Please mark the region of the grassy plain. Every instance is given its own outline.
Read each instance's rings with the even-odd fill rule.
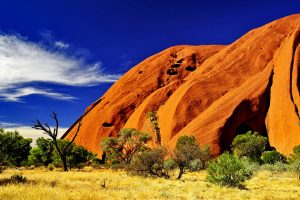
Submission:
[[[29,170],[7,169],[0,176],[0,180],[7,178],[14,174],[21,174],[27,178],[28,183],[12,184],[4,185],[0,186],[0,199],[3,200],[87,200],[108,199],[188,199],[256,199],[268,199],[272,200],[277,199],[300,199],[300,181],[294,176],[288,173],[273,174],[268,171],[260,171],[256,173],[252,179],[245,182],[245,189],[229,188],[217,186],[206,181],[206,172],[184,174],[182,180],[176,180],[174,175],[172,179],[168,180],[161,178],[145,178],[127,175],[125,171],[115,171],[107,169],[95,170],[62,172],[57,170],[51,171],[44,168]],[[105,181],[105,187],[102,186]]]

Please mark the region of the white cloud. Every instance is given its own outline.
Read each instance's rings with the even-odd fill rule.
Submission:
[[[0,121],[0,128],[9,128],[23,126],[20,124],[16,123],[12,123],[8,122]]]
[[[68,48],[71,46],[67,43],[65,43],[61,41],[57,41],[54,43],[56,47],[64,49]]]
[[[34,129],[28,126],[15,126],[17,127],[6,128],[5,131],[13,131],[17,130],[21,136],[22,135],[25,138],[32,138],[33,140],[32,145],[35,146],[35,143],[36,139],[40,137],[49,138],[49,136],[45,135],[42,131]],[[59,128],[58,131],[58,138],[60,138],[67,130],[67,128]]]
[[[31,95],[43,95],[54,99],[63,100],[71,100],[76,99],[75,97],[65,94],[53,92],[49,90],[47,90],[47,91],[31,87],[26,87],[22,88],[18,88],[12,91],[8,92],[1,92],[0,90],[0,100],[14,102],[22,102],[21,97],[23,97]]]
[[[61,48],[56,51],[40,44],[31,42],[18,36],[12,35],[0,35],[0,99],[7,101],[21,101],[22,97],[34,94],[43,95],[52,98],[63,100],[71,100],[73,97],[53,91],[48,88],[43,89],[25,86],[27,84],[38,82],[66,85],[69,86],[89,86],[105,82],[115,82],[119,77],[119,75],[111,75],[103,73],[99,62],[97,63],[89,64],[85,62],[84,58],[73,57],[66,54],[62,49],[67,48],[68,44],[58,41],[54,45]]]

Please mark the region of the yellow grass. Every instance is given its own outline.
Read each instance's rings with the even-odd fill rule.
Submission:
[[[211,184],[206,181],[206,172],[184,174],[182,180],[175,180],[173,177],[171,180],[135,177],[127,175],[126,172],[121,171],[103,170],[87,170],[87,172],[77,171],[64,172],[56,171],[50,171],[46,169],[22,170],[5,170],[0,176],[0,179],[7,178],[16,173],[26,176],[33,183],[25,184],[0,186],[0,200],[34,200],[38,199],[45,200],[86,200],[109,199],[199,199],[271,199],[300,199],[300,181],[288,174],[279,174],[275,175],[266,171],[258,172],[253,178],[245,183],[247,190],[242,190],[234,188],[227,188],[218,186]],[[106,186],[104,189],[101,185],[105,182]]]

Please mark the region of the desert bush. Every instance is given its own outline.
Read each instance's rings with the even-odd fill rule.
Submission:
[[[293,147],[293,153],[288,159],[289,167],[289,171],[297,175],[297,176],[300,181],[300,145]]]
[[[254,161],[260,162],[260,158],[265,149],[268,142],[267,138],[263,136],[259,135],[259,133],[257,132],[248,131],[247,133],[241,135],[237,135],[234,139],[231,146],[234,154],[235,155],[241,158],[245,156],[250,158]]]
[[[93,171],[93,167],[91,166],[86,166],[82,168],[82,171],[87,172],[92,172]]]
[[[300,145],[298,145],[293,148],[293,153],[296,154],[300,154]]]
[[[96,156],[96,155],[86,149],[82,146],[77,145],[73,143],[74,144],[71,144],[67,152],[66,153],[67,159],[67,163],[70,168],[74,168],[75,167],[80,168],[84,167],[87,162],[93,160]],[[61,159],[56,149],[54,149],[52,157],[52,164],[56,166],[57,167],[61,167],[62,164]],[[65,146],[69,144],[69,141],[63,140],[58,140],[58,145],[61,150]]]
[[[197,168],[197,170],[203,169],[206,167],[210,157],[209,148],[207,147],[201,149],[199,145],[198,145],[194,136],[181,136],[177,141],[175,149],[173,155],[172,154],[173,159],[178,166],[179,168],[179,174],[177,178],[178,179],[180,179],[187,169],[193,169]]]
[[[12,133],[11,131],[5,132],[3,128],[2,130],[0,127],[0,166],[17,166],[19,167],[23,161],[27,161],[28,157],[31,147],[30,145],[32,141],[32,139],[22,137],[17,131],[13,131]]]
[[[248,171],[253,172],[260,170],[261,168],[260,169],[261,165],[257,162],[256,162],[251,159],[247,157],[242,157],[241,160],[244,165],[247,169]]]
[[[15,174],[10,177],[10,178],[13,183],[23,183],[27,181],[27,178],[23,176],[20,174]]]
[[[282,162],[282,163],[286,162],[286,157],[278,152],[273,150],[274,151],[265,151],[262,153],[261,160],[266,164],[275,164],[277,162]]]
[[[164,170],[165,170],[168,175],[170,171],[175,169],[176,168],[176,164],[174,160],[170,159],[168,159],[164,161]]]
[[[15,174],[10,177],[11,178],[0,179],[0,186],[4,186],[10,184],[23,184],[28,182],[27,178],[26,177],[19,174]]]
[[[165,168],[165,158],[167,154],[167,152],[165,148],[161,147],[154,149],[149,149],[142,152],[137,153],[134,157],[132,161],[127,169],[127,171],[134,175],[147,176],[162,177],[169,178],[168,172],[168,168],[166,171]]]
[[[50,171],[53,171],[55,167],[53,164],[50,164],[47,166]]]
[[[289,168],[289,166],[285,163],[279,162],[277,162],[273,164],[265,164],[261,165],[260,169],[262,170],[266,170],[272,172],[272,173],[276,173],[279,172],[279,173],[287,171]]]
[[[103,140],[101,144],[102,149],[106,156],[106,160],[113,164],[121,163],[123,162],[129,164],[131,161],[135,153],[143,151],[147,149],[146,145],[145,145],[151,138],[149,134],[141,132],[135,129],[130,128],[128,129],[122,129],[119,133],[118,137],[109,137]]]
[[[29,163],[36,166],[40,166],[42,165],[46,167],[47,166],[51,163],[53,162],[53,153],[55,148],[53,143],[52,140],[41,137],[36,140],[36,147],[31,149],[30,154],[28,158]]]
[[[252,177],[252,172],[245,166],[241,159],[232,155],[227,152],[226,152],[221,155],[215,160],[210,163],[207,170],[208,174],[207,178],[210,182],[223,186],[236,187],[240,187],[244,181]]]
[[[191,161],[190,161],[187,167],[188,170],[192,172],[199,171],[203,169],[203,167],[204,169],[203,164],[200,159],[196,159]]]
[[[297,177],[300,181],[300,159],[295,159],[291,161],[289,165],[289,171],[296,175],[297,175]]]

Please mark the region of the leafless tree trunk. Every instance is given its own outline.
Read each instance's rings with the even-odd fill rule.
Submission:
[[[58,143],[58,139],[57,139],[59,124],[58,120],[57,115],[54,111],[50,116],[55,121],[56,125],[52,132],[50,127],[46,122],[44,125],[38,120],[35,121],[33,125],[34,130],[35,129],[44,131],[44,134],[48,135],[52,140],[62,162],[63,166],[63,171],[67,171],[68,170],[67,163],[67,153],[72,144],[77,136],[79,131],[82,124],[81,122],[82,118],[79,121],[78,125],[77,130],[73,136],[73,138],[68,142],[66,146],[62,147],[59,147]]]

